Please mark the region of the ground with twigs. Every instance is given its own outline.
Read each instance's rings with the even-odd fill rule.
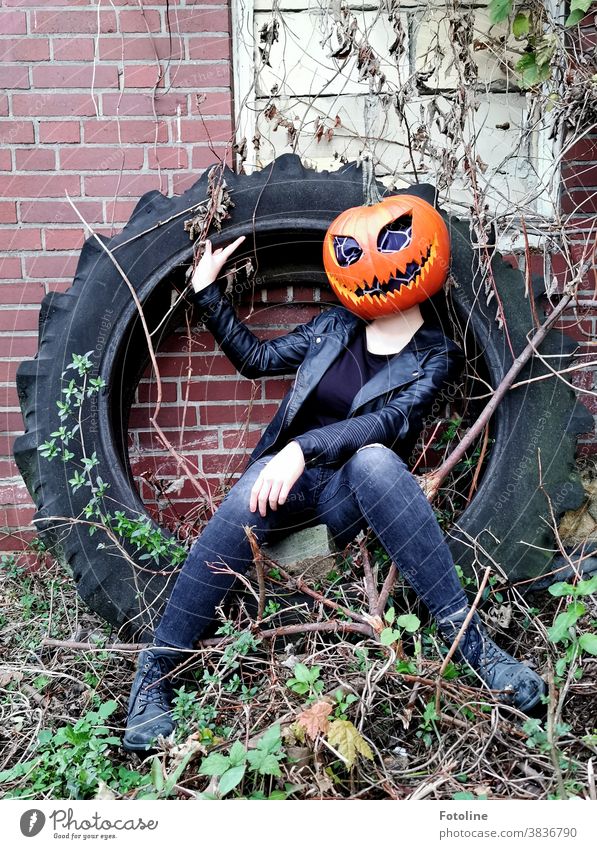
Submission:
[[[458,799],[515,799],[596,798],[593,768],[597,746],[595,719],[597,658],[578,647],[580,638],[595,632],[595,596],[587,592],[582,597],[583,611],[561,639],[553,629],[579,600],[543,592],[526,599],[491,577],[480,609],[497,641],[519,658],[531,662],[550,683],[551,695],[542,716],[530,717],[496,703],[472,672],[449,661],[441,678],[438,674],[447,651],[415,595],[399,578],[388,599],[381,641],[358,633],[309,632],[264,640],[239,606],[236,620],[221,618],[221,645],[199,648],[175,685],[177,726],[174,738],[159,742],[157,753],[143,760],[120,747],[136,652],[112,647],[117,637],[79,600],[69,573],[42,551],[35,571],[26,568],[19,556],[3,557],[1,568],[0,649],[0,789],[4,798],[47,799],[125,798]],[[367,610],[360,558],[364,549],[355,542],[345,549],[340,566],[313,588],[323,597],[354,611]],[[387,574],[388,562],[375,540],[365,541],[375,577]],[[306,619],[312,622],[348,621],[342,612],[318,603]],[[88,649],[44,645],[44,639],[90,644]],[[267,627],[268,606],[260,629]]]

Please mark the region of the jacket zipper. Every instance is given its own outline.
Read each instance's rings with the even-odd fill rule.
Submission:
[[[300,369],[304,362],[304,359],[299,365],[296,372],[294,384],[289,401],[283,415],[282,421],[279,429],[274,441],[275,442],[278,438],[284,426],[285,421],[287,412],[292,402],[298,381],[298,377]]]

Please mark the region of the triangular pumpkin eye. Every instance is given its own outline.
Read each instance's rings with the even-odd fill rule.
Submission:
[[[357,261],[362,256],[363,252],[357,240],[349,236],[333,236],[333,242],[335,255],[338,265],[345,267]]]
[[[409,245],[412,239],[412,216],[406,214],[397,218],[382,228],[378,234],[377,243],[377,247],[380,252],[385,253],[400,251]]]

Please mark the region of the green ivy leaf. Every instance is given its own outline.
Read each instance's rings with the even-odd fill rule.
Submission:
[[[512,9],[512,0],[490,0],[489,6],[490,12],[490,18],[491,24],[497,24],[508,18]]]
[[[552,596],[557,597],[562,597],[570,595],[574,595],[576,592],[575,588],[571,585],[565,582],[559,582],[549,586],[548,591]]]
[[[221,776],[228,770],[229,764],[229,759],[221,753],[214,752],[204,759],[198,771],[200,775],[210,775]]]
[[[597,634],[587,634],[589,633],[581,635],[579,639],[579,644],[582,649],[592,655],[597,655]]]
[[[405,630],[409,633],[413,633],[419,629],[421,623],[419,619],[416,615],[412,614],[405,614],[398,617],[397,621],[397,625]]]
[[[241,766],[236,766],[229,769],[222,775],[219,781],[219,790],[221,795],[224,796],[237,786],[242,781],[246,768],[244,764]]]
[[[515,37],[522,37],[528,34],[530,27],[530,22],[529,13],[525,11],[521,12],[518,12],[514,19],[512,26],[512,31]]]

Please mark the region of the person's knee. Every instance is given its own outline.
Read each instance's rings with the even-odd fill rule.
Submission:
[[[367,472],[376,471],[383,469],[389,471],[399,466],[406,466],[404,460],[389,447],[379,442],[373,442],[360,447],[353,457],[353,468]]]

